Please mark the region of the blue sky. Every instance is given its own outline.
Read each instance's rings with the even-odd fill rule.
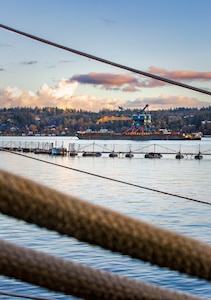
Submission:
[[[210,17],[211,5],[211,0],[179,0],[175,1],[165,0],[108,0],[104,1],[96,0],[33,0],[0,0],[0,14],[1,24],[41,37],[45,39],[137,69],[211,91],[211,41],[210,37],[211,27]],[[211,105],[211,96],[177,87],[147,78],[64,51],[40,43],[0,28],[0,107],[7,107],[28,106],[33,107],[54,106],[98,111],[103,108],[116,109],[120,106],[127,108],[142,108],[145,104],[149,104],[151,110],[179,107],[201,107]]]

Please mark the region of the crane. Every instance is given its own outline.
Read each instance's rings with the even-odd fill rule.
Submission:
[[[147,103],[144,108],[137,114],[135,114],[132,116],[132,120],[134,121],[132,126],[124,132],[124,134],[130,132],[135,132],[133,133],[141,132],[145,132],[149,131],[149,129],[151,125],[151,114],[145,112],[146,108],[150,107],[149,106]]]
[[[148,112],[148,115],[145,111],[147,107],[148,109],[149,105],[147,103],[144,108],[138,113],[140,114],[137,114],[133,115],[132,119],[136,122],[138,122],[140,127],[140,125],[145,125],[143,124],[147,123],[151,122],[151,116]]]

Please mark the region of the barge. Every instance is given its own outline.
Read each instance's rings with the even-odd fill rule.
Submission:
[[[151,120],[151,113],[144,111],[148,106],[147,104],[139,114],[132,115],[132,120],[133,122],[131,127],[121,133],[117,133],[107,129],[102,128],[98,131],[94,131],[90,129],[83,131],[79,131],[75,134],[79,139],[92,140],[135,140],[139,141],[158,140],[201,140],[201,133],[193,133],[173,132],[166,129],[159,129],[157,132],[152,125]]]

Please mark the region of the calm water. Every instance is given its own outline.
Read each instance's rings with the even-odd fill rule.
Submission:
[[[38,155],[31,153],[27,155],[59,164],[132,183],[142,186],[193,198],[211,203],[211,187],[210,183],[211,177],[211,146],[211,139],[202,139],[202,141],[173,141],[139,142],[117,141],[81,141],[69,138],[49,137],[12,137],[0,137],[0,146],[17,145],[35,146],[38,142],[40,147],[52,142],[58,147],[62,145],[70,149],[82,150],[109,151],[114,150],[120,152],[132,150],[136,152],[132,159],[125,158],[121,153],[118,158],[109,158],[107,152],[100,157],[84,157],[80,154],[76,157],[63,157],[47,155]],[[118,183],[80,173],[75,171],[33,160],[10,153],[0,152],[0,168],[21,175],[61,191],[130,216],[192,237],[204,242],[211,244],[211,206],[198,203]],[[180,275],[176,272],[160,269],[154,266],[116,254],[111,254],[107,251],[77,241],[33,226],[29,226],[19,221],[0,215],[0,238],[58,256],[121,275],[179,290],[188,292],[211,300],[211,285],[205,281],[191,278],[185,275]],[[72,299],[74,298],[58,294],[13,280],[1,276],[0,281],[0,291],[38,296],[53,299]],[[143,152],[153,150],[164,153],[162,159],[145,159]],[[180,150],[185,154],[185,158],[181,160],[175,160],[175,153]],[[203,159],[199,161],[194,159],[194,154],[200,150],[204,154]]]

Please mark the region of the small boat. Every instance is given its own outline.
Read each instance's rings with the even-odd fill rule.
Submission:
[[[70,151],[69,155],[73,157],[73,156],[77,156],[79,154],[75,151]]]
[[[134,157],[133,153],[131,151],[127,153],[126,152],[125,157],[130,158]]]
[[[153,152],[149,152],[151,153],[146,153],[145,156],[145,158],[162,158],[162,154]]]
[[[100,157],[102,154],[99,152],[83,152],[82,156],[85,157]]]
[[[33,151],[29,148],[24,148],[23,147],[22,152],[27,153],[31,152]]]
[[[203,155],[202,157],[200,150],[199,152],[196,156],[195,154],[195,159],[199,160],[203,159]]]
[[[55,147],[51,149],[51,154],[54,155],[59,155],[63,156],[67,155],[67,149],[63,147],[59,148],[55,148]]]
[[[118,157],[118,153],[117,153],[113,151],[109,154],[109,157]]]
[[[37,154],[51,154],[51,149],[42,149],[36,148],[38,149],[34,149],[34,153]]]
[[[178,159],[183,159],[184,157],[184,155],[179,151],[176,156],[175,158]]]

